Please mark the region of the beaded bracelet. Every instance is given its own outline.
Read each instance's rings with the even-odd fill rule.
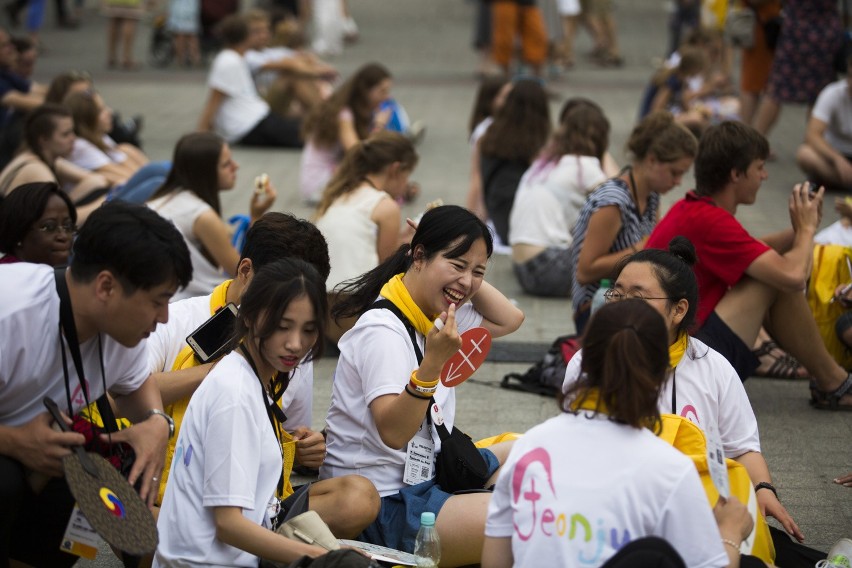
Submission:
[[[413,370],[410,377],[410,382],[415,385],[423,387],[428,389],[429,388],[436,387],[440,379],[436,378],[432,381],[424,381],[419,379],[416,374],[418,370]]]
[[[721,541],[725,544],[731,546],[735,551],[739,553],[740,551],[740,547],[737,543],[730,539],[722,538]]]
[[[404,391],[409,395],[415,398],[422,400],[430,400],[432,396],[423,396],[413,391],[409,388],[409,385],[406,385]]]

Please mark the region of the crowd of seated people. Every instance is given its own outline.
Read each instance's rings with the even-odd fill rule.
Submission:
[[[160,545],[142,562],[161,567],[281,565],[330,553],[325,546],[284,535],[291,518],[311,511],[333,536],[413,552],[422,512],[432,512],[441,544],[441,566],[587,565],[592,566],[795,566],[780,539],[804,541],[803,533],[777,494],[744,383],[763,363],[753,349],[766,332],[808,377],[812,407],[832,411],[852,409],[852,376],[826,350],[804,296],[826,187],[852,187],[851,97],[847,78],[824,86],[805,129],[796,160],[813,184],[795,184],[790,195],[791,228],[758,239],[735,218],[739,207],[753,204],[766,175],[770,143],[750,125],[707,115],[697,127],[686,116],[688,82],[705,69],[706,54],[684,45],[678,65],[658,78],[647,111],[629,132],[627,165],[619,170],[610,152],[610,122],[601,104],[571,97],[552,124],[547,91],[536,79],[494,80],[482,84],[470,126],[472,165],[468,206],[436,205],[416,220],[404,221],[400,204],[412,195],[410,177],[420,161],[401,106],[390,99],[391,70],[369,62],[346,78],[309,52],[269,46],[272,19],[261,9],[223,19],[223,48],[212,64],[197,131],[176,136],[171,161],[153,162],[116,127],[112,111],[85,74],[65,73],[46,89],[22,74],[0,37],[0,104],[17,148],[0,172],[0,494],[0,565],[72,566],[77,558],[58,549],[74,502],[60,465],[72,446],[88,443],[80,432],[57,432],[41,403],[45,395],[56,401],[70,422],[99,420],[96,400],[106,401],[127,427],[111,435],[136,453],[127,477],[156,519]],[[454,491],[436,459],[464,422],[462,392],[438,379],[468,329],[484,327],[495,339],[517,332],[526,317],[508,293],[485,280],[493,253],[510,253],[512,270],[523,293],[557,298],[572,310],[583,348],[570,360],[554,417],[518,437],[472,451],[483,471],[472,490]],[[661,438],[667,414],[717,433],[725,456],[745,471],[753,504],[713,494],[691,457]],[[317,209],[312,222],[280,211],[275,185],[265,175],[239,182],[231,145],[283,147],[301,152],[300,195]],[[330,342],[339,350],[324,430],[316,429],[313,411],[315,362]],[[220,192],[251,185],[246,234],[238,245],[223,214]],[[226,336],[207,352],[189,339],[200,327],[229,317]],[[696,186],[663,215],[661,201],[694,165]],[[778,555],[757,550],[758,527],[766,532]],[[316,480],[297,486],[295,470],[311,472]],[[852,290],[838,287],[837,300],[852,306]],[[852,345],[852,323],[837,332]],[[605,303],[594,312],[591,300],[601,292]],[[66,359],[77,350],[83,353],[79,367]],[[768,516],[784,529],[768,533]],[[51,480],[34,487],[33,472]],[[574,537],[585,521],[588,538]],[[833,481],[852,485],[848,474]]]

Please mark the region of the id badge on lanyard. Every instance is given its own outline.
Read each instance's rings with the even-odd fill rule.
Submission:
[[[403,480],[407,485],[415,485],[433,479],[435,475],[435,445],[432,439],[430,426],[425,418],[415,436],[408,442]],[[430,407],[433,422],[437,424],[443,423],[443,418],[440,408],[436,403],[432,403]]]

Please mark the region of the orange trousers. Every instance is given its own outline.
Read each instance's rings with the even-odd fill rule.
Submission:
[[[547,38],[542,13],[537,6],[523,6],[511,1],[495,1],[491,3],[492,17],[492,52],[495,62],[504,67],[509,66],[514,48],[516,35],[520,35],[522,50],[522,54],[524,61],[532,65],[540,65],[545,62],[547,54]]]

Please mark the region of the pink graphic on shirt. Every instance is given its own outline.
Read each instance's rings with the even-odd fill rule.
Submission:
[[[688,420],[693,423],[700,426],[700,421],[698,416],[697,411],[693,405],[685,405],[682,409],[680,415]]]
[[[534,448],[520,458],[514,468],[511,479],[512,501],[514,506],[513,525],[517,537],[522,541],[529,541],[537,532],[547,538],[563,538],[588,544],[577,552],[577,561],[584,565],[598,565],[603,561],[607,546],[611,549],[617,551],[632,540],[629,530],[612,527],[607,529],[604,518],[597,518],[595,530],[589,519],[579,512],[572,513],[556,511],[544,504],[548,503],[559,505],[553,480],[552,461],[548,452],[543,448]],[[518,525],[517,518],[529,519],[529,527],[523,527]],[[546,484],[541,486],[541,470],[544,472]],[[541,491],[547,491],[549,486],[550,495],[543,495]],[[537,464],[541,469],[532,469]]]
[[[72,392],[71,398],[72,406],[73,406],[72,410],[77,411],[75,410],[85,406],[86,400],[82,389],[79,380]],[[83,379],[83,383],[85,384],[86,394],[90,393],[89,384],[87,380]]]

